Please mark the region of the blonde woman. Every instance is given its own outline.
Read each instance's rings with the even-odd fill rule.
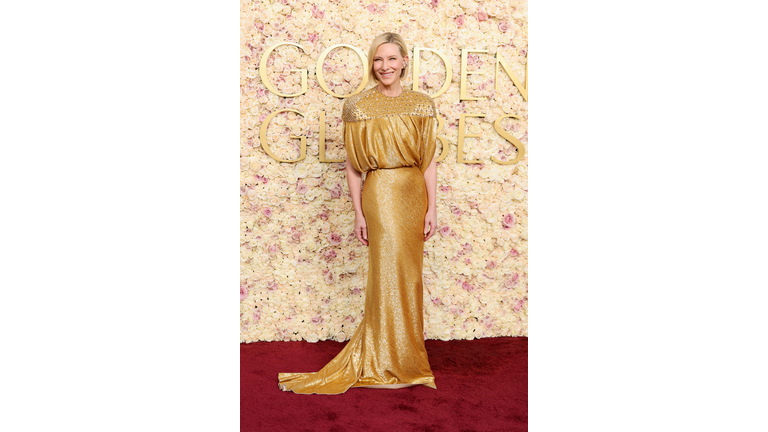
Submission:
[[[279,373],[279,388],[299,393],[340,394],[353,387],[396,388],[420,385],[436,388],[428,360],[423,338],[422,271],[424,242],[433,236],[436,230],[436,167],[434,157],[436,142],[436,110],[433,100],[427,95],[405,89],[400,80],[406,75],[409,58],[406,44],[402,37],[394,33],[384,33],[374,39],[368,52],[368,72],[376,86],[346,100],[343,108],[344,136],[347,153],[346,167],[348,183],[355,213],[354,231],[357,239],[369,248],[369,269],[365,301],[364,317],[345,348],[318,373]],[[362,173],[366,173],[365,185],[362,190]]]

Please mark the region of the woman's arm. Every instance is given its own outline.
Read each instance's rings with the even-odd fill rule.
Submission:
[[[425,241],[429,240],[437,230],[436,203],[436,186],[437,182],[436,167],[436,158],[433,158],[427,169],[424,173],[424,177],[427,191],[428,201],[428,207],[425,219],[424,231],[425,237]]]
[[[364,245],[368,245],[367,227],[362,208],[361,194],[362,180],[362,176],[360,172],[356,171],[350,162],[349,157],[346,160],[346,166],[347,180],[354,209],[355,214],[354,231],[356,236]]]

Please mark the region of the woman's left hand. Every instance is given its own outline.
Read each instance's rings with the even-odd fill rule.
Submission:
[[[435,233],[437,229],[436,227],[437,225],[436,209],[428,210],[425,216],[424,231],[425,236],[424,241],[429,240]]]

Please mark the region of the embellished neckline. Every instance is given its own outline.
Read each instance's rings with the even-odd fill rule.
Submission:
[[[342,120],[346,122],[355,122],[397,115],[403,115],[427,117],[436,117],[436,111],[433,100],[427,95],[404,87],[400,95],[391,97],[384,95],[375,86],[368,89],[363,93],[348,98],[344,103],[342,114]]]
[[[392,99],[398,98],[403,95],[406,91],[405,87],[403,87],[401,88],[401,92],[399,95],[395,96],[388,96],[384,94],[378,89],[378,85],[377,85],[372,88],[378,93],[378,94],[384,97]]]

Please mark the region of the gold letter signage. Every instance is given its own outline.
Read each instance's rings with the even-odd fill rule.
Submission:
[[[319,85],[329,94],[338,98],[346,98],[361,92],[364,89],[368,82],[367,63],[367,59],[363,52],[359,49],[350,45],[344,44],[338,44],[330,47],[323,51],[319,57],[316,66],[316,74]],[[328,87],[323,76],[323,65],[325,58],[329,52],[338,47],[348,47],[356,52],[360,58],[364,69],[363,78],[359,87],[352,93],[348,95],[339,95],[331,91]]]
[[[486,99],[485,97],[479,98],[471,97],[467,96],[467,74],[476,74],[480,72],[469,72],[467,69],[467,57],[468,53],[472,52],[481,53],[488,53],[488,50],[461,49],[461,63],[460,86],[460,100],[481,100]]]
[[[283,162],[297,162],[306,158],[306,136],[295,136],[291,135],[290,138],[299,138],[301,143],[300,150],[300,155],[297,159],[291,160],[281,159],[274,154],[269,147],[266,136],[266,131],[270,121],[276,115],[281,112],[294,112],[302,116],[305,114],[293,109],[282,109],[272,113],[266,117],[260,128],[260,139],[262,147],[269,156],[278,161]]]
[[[367,57],[359,48],[345,44],[337,44],[327,48],[320,54],[316,64],[315,74],[319,85],[326,93],[340,99],[346,98],[362,92],[368,83]],[[350,48],[357,54],[363,64],[362,82],[354,92],[346,95],[335,94],[328,86],[323,75],[323,63],[331,51],[340,47]],[[451,63],[443,53],[431,48],[414,46],[412,59],[413,75],[413,91],[419,91],[420,54],[425,50],[435,54],[442,60],[446,71],[444,83],[438,91],[430,97],[436,98],[446,92],[452,80],[453,73]],[[296,97],[306,93],[308,89],[306,69],[294,69],[293,72],[301,72],[301,92],[293,94],[281,94],[267,78],[267,62],[270,55],[278,46],[289,45],[298,47],[303,53],[308,54],[301,45],[288,42],[283,42],[266,49],[261,57],[259,74],[264,85],[271,92],[282,97]],[[297,110],[285,108],[274,112],[268,115],[261,124],[259,134],[262,147],[269,156],[280,162],[296,162],[306,158],[306,136],[289,136],[300,139],[300,156],[296,159],[290,160],[282,159],[273,153],[269,146],[266,135],[267,128],[273,117],[282,112],[294,112],[302,116],[305,115]],[[495,56],[494,87],[495,91],[499,92],[499,71],[500,67],[512,81],[526,102],[528,99],[528,65],[526,61],[525,79],[523,84],[513,72],[512,67],[497,52]],[[513,160],[503,161],[491,155],[491,161],[501,165],[510,165],[518,162],[525,156],[525,147],[522,142],[501,127],[501,121],[506,118],[522,119],[519,115],[509,114],[497,118],[492,125],[496,133],[514,145],[517,150],[517,155]],[[478,71],[467,71],[468,53],[488,53],[488,50],[462,48],[461,53],[460,90],[460,101],[474,101],[488,99],[484,97],[472,97],[468,95],[467,75],[483,73]],[[472,114],[462,113],[459,118],[457,146],[457,163],[483,163],[479,160],[465,159],[464,146],[466,138],[478,138],[482,135],[466,133],[466,117],[485,117],[485,114]],[[324,163],[343,162],[343,159],[329,159],[326,155],[326,131],[325,112],[322,108],[319,112],[319,161]],[[441,162],[447,157],[450,145],[445,136],[437,135],[437,139],[442,143],[442,150],[436,161]],[[445,126],[445,120],[438,115],[437,134],[441,133]]]
[[[521,119],[516,115],[510,114],[498,118],[494,122],[493,126],[497,133],[512,143],[517,149],[518,155],[514,160],[508,161],[502,161],[492,156],[491,157],[492,161],[498,164],[505,165],[509,165],[517,162],[521,160],[525,153],[525,149],[523,144],[516,138],[508,132],[503,130],[500,125],[501,121],[505,118],[512,118]]]
[[[452,78],[452,67],[450,61],[446,58],[444,54],[434,49],[414,46],[413,59],[412,58],[413,78],[413,91],[419,91],[420,56],[419,51],[429,51],[436,54],[441,58],[446,69],[445,81],[442,87],[433,95],[430,97],[434,98],[438,97],[448,89]]]
[[[265,50],[261,58],[259,67],[261,79],[267,89],[273,93],[283,97],[295,97],[307,92],[308,88],[307,81],[307,69],[295,70],[291,71],[299,71],[302,73],[301,80],[301,91],[298,93],[290,95],[281,93],[268,81],[266,72],[267,68],[267,61],[269,56],[273,50],[282,45],[292,45],[297,47],[306,53],[303,48],[299,44],[285,42],[273,46]]]

